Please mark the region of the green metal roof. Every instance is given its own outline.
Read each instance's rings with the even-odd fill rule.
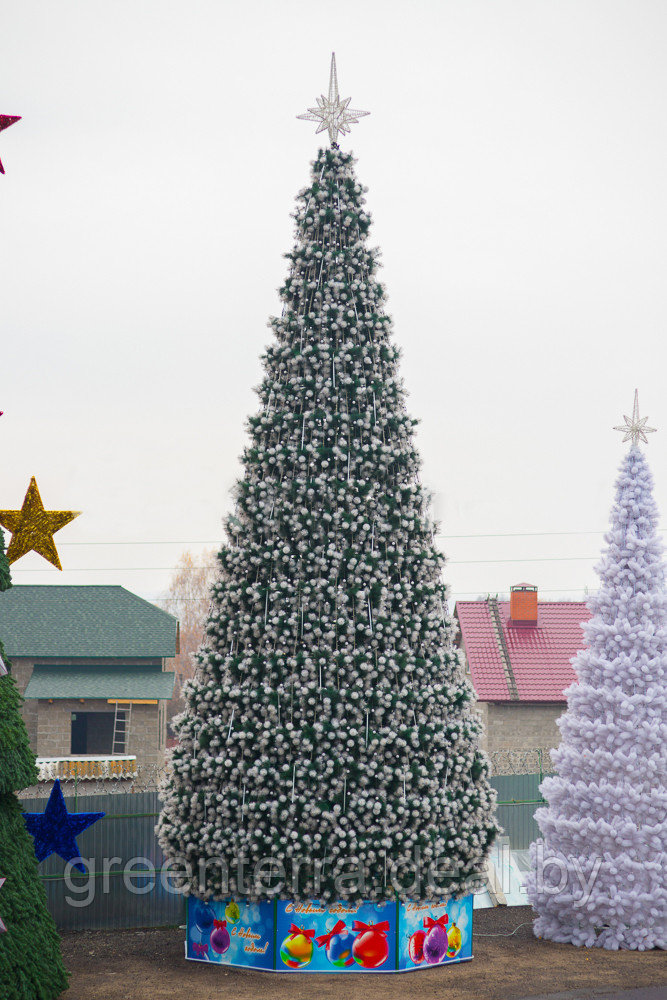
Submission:
[[[27,699],[148,699],[169,700],[173,693],[175,673],[162,671],[159,667],[120,667],[36,665],[23,696]]]
[[[154,658],[173,657],[176,652],[177,619],[120,586],[92,585],[72,586],[50,585],[16,585],[0,594],[0,633],[8,657],[89,658]]]

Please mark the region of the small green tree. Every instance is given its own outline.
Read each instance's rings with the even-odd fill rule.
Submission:
[[[15,682],[9,673],[0,677],[0,875],[7,879],[0,891],[0,915],[6,927],[6,933],[0,933],[0,997],[4,1000],[55,1000],[68,987],[67,976],[60,953],[59,937],[53,920],[47,908],[45,890],[40,878],[32,839],[25,828],[21,808],[16,792],[36,782],[37,772],[25,725],[20,713],[21,699]],[[0,592],[12,586],[4,545],[4,536],[0,528]],[[0,653],[5,665],[9,666],[0,640]]]

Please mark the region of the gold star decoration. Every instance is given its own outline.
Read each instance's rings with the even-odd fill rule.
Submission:
[[[9,564],[13,563],[30,551],[35,551],[58,569],[62,568],[53,537],[56,532],[69,523],[82,512],[76,511],[48,511],[44,508],[35,478],[32,476],[21,510],[0,510],[0,525],[10,532],[12,537],[6,553]]]
[[[647,434],[656,432],[655,428],[646,427],[647,417],[639,418],[638,395],[638,391],[636,388],[634,396],[634,403],[632,417],[624,416],[625,425],[615,426],[613,429],[624,433],[623,444],[630,439],[635,446],[640,440],[647,444]]]

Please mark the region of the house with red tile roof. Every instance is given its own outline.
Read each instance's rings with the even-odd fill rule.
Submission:
[[[459,626],[459,641],[477,697],[479,713],[484,725],[485,747],[488,751],[511,750],[550,749],[558,745],[561,736],[555,721],[564,713],[566,705],[565,690],[576,678],[571,660],[584,644],[582,625],[591,617],[585,602],[565,601],[539,601],[537,585],[522,583],[512,587],[509,602],[491,598],[456,602],[455,613]]]

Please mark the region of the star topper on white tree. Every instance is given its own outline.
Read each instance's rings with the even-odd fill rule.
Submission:
[[[297,116],[299,120],[316,121],[320,123],[316,131],[316,135],[327,129],[332,145],[337,143],[338,133],[346,134],[350,132],[349,124],[358,123],[359,118],[369,114],[371,112],[349,109],[350,97],[341,101],[339,97],[335,53],[332,53],[328,97],[323,96],[316,98],[318,107],[308,109],[308,112]]]
[[[647,417],[639,418],[638,395],[638,391],[636,388],[634,396],[634,402],[632,418],[624,415],[625,425],[615,426],[613,429],[624,433],[623,444],[630,439],[635,446],[640,440],[647,444],[647,434],[656,432],[655,428],[646,427]]]

